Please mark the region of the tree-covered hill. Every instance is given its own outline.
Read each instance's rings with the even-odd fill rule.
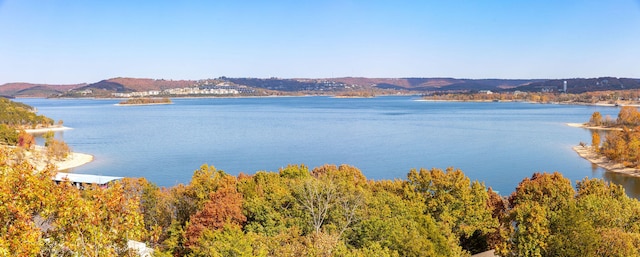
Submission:
[[[0,86],[0,95],[15,97],[47,97],[53,94],[63,93],[69,90],[78,88],[84,86],[85,84],[54,85],[48,84],[42,84],[20,83],[8,83]]]
[[[19,130],[43,127],[47,127],[53,125],[53,120],[45,116],[36,114],[34,108],[25,104],[15,102],[0,96],[0,145],[18,145],[30,147],[34,141],[33,137],[23,131],[17,132]]]
[[[8,99],[0,97],[0,123],[17,129],[21,128],[25,129],[30,128],[44,127],[49,126],[54,124],[53,120],[43,115],[37,115],[32,107],[25,104],[14,102]]]
[[[587,92],[618,90],[623,90],[636,89],[640,88],[640,79],[607,77],[602,77],[598,78],[587,78],[559,79],[536,82],[513,89],[514,90],[533,92],[539,92],[543,91],[554,92],[558,92],[564,90],[564,82],[567,81],[567,93],[572,93],[577,94]]]
[[[136,78],[124,78],[121,77],[104,80],[90,84],[78,89],[78,90],[95,89],[101,89],[116,92],[137,92],[155,90],[161,90],[175,88],[182,88],[192,86],[197,83],[196,81],[186,80],[170,80],[158,79]]]

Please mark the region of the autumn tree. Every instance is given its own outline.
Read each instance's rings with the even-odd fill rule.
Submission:
[[[549,173],[534,173],[532,177],[523,179],[518,185],[515,192],[513,192],[509,198],[509,203],[512,208],[521,203],[528,202],[537,202],[553,211],[561,209],[565,205],[573,198],[574,191],[569,180],[563,177],[559,172]]]
[[[589,123],[589,125],[596,126],[601,126],[603,123],[602,118],[603,120],[602,114],[601,116],[600,112],[594,112],[591,117]]]
[[[502,256],[637,256],[640,243],[640,226],[636,225],[640,211],[640,202],[625,195],[624,190],[621,186],[609,184],[599,179],[584,179],[576,184],[576,192],[570,186],[570,182],[558,173],[536,173],[532,178],[523,180],[510,198],[511,208],[508,222],[512,222],[515,228],[512,232],[510,238],[498,247],[497,252]]]
[[[592,137],[592,148],[595,152],[599,152],[600,150],[600,141],[601,143],[600,134],[596,131],[592,131],[591,135]]]
[[[200,211],[197,212],[191,217],[186,230],[186,246],[190,247],[196,245],[205,230],[216,231],[221,229],[226,225],[240,227],[247,221],[242,211],[243,196],[237,191],[235,177],[227,176],[222,179],[221,185],[216,191],[211,193],[208,200]]]
[[[28,133],[23,130],[19,130],[21,131],[18,134],[18,136],[17,145],[26,149],[32,149],[35,144],[35,140],[34,136]]]
[[[520,182],[516,189],[509,198],[510,209],[510,219],[514,224],[515,229],[510,236],[512,240],[506,242],[498,247],[499,254],[506,256],[547,256],[546,254],[549,250],[550,236],[553,232],[551,229],[560,217],[558,212],[572,203],[575,192],[572,187],[570,181],[557,172],[551,174],[547,173],[534,173],[531,178],[526,178]]]
[[[640,113],[636,107],[630,106],[624,106],[620,109],[617,120],[617,124],[621,126],[634,127],[639,126],[640,124]]]
[[[45,140],[46,154],[50,159],[55,160],[62,160],[66,158],[71,152],[70,148],[64,141],[56,140],[52,131],[48,131],[44,136]]]
[[[621,163],[625,166],[630,167],[636,167],[640,162],[640,132],[638,128],[634,129],[630,129],[624,126],[621,131],[610,131],[605,137],[605,139],[602,145],[602,154],[613,161]]]
[[[38,172],[27,162],[8,164],[12,152],[6,148],[0,147],[0,225],[0,255],[9,256],[37,256],[44,247],[43,232],[35,221],[37,217],[44,220],[48,220],[54,211],[55,194],[50,193],[55,186],[50,178],[54,173],[53,166]]]
[[[10,256],[63,256],[70,255],[93,256],[128,256],[133,253],[127,249],[127,240],[141,240],[146,233],[139,207],[139,200],[125,194],[121,184],[116,183],[107,188],[88,186],[81,190],[67,182],[56,183],[51,179],[55,172],[54,167],[50,165],[42,171],[37,171],[27,162],[11,163],[7,162],[9,152],[0,147],[0,203],[0,222],[5,225],[0,227],[0,254]]]

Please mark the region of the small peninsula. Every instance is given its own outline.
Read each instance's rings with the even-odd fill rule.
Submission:
[[[134,105],[138,106],[143,105],[159,105],[172,104],[172,101],[168,98],[130,98],[115,105],[118,106],[130,106]]]
[[[14,102],[8,99],[0,98],[0,152],[9,153],[16,158],[10,158],[3,161],[16,164],[25,161],[34,167],[35,170],[43,170],[50,164],[54,165],[57,170],[64,170],[80,166],[93,161],[93,155],[72,152],[70,147],[62,141],[54,138],[54,131],[72,129],[64,126],[61,120],[54,124],[53,120],[43,115],[36,115],[36,109],[28,105],[22,103]],[[44,146],[36,145],[35,135],[41,135],[45,138],[45,142]]]
[[[589,122],[582,124],[580,127],[591,129],[592,141],[590,146],[584,143],[580,143],[580,145],[573,148],[580,156],[601,167],[609,171],[627,174],[627,175],[640,177],[640,113],[636,107],[630,106],[625,106],[620,109],[617,119],[615,120],[608,116],[603,119],[602,115],[598,112],[593,113]],[[578,127],[579,124],[568,124]],[[604,140],[600,139],[604,134]]]

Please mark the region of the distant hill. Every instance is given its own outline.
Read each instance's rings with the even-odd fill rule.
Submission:
[[[187,80],[173,80],[155,79],[151,79],[143,78],[145,79],[133,78],[115,78],[107,80],[109,82],[116,83],[121,85],[125,88],[136,92],[154,90],[161,90],[175,88],[181,88],[188,87],[194,85],[197,81]]]
[[[248,92],[260,92],[260,95],[279,94],[285,95],[308,94],[327,94],[332,95],[351,92],[388,93],[404,92],[411,93],[440,92],[476,92],[482,90],[501,91],[558,92],[562,90],[564,81],[567,81],[567,93],[578,93],[596,91],[632,89],[640,88],[640,79],[610,77],[561,79],[548,80],[544,79],[467,79],[445,78],[373,78],[351,77],[315,79],[302,78],[294,79],[270,78],[233,78],[221,77],[216,79],[200,80],[173,80],[138,78],[120,78],[105,79],[92,84],[56,85],[21,83],[11,83],[0,85],[0,95],[11,97],[45,97],[52,96],[75,97],[111,97],[111,93],[122,93],[156,91],[168,89],[222,84],[249,87]],[[250,88],[261,90],[256,91]]]
[[[239,85],[243,85],[255,88],[258,88],[276,91],[293,92],[330,92],[343,91],[352,88],[348,85],[334,80],[324,79],[291,79],[271,78],[267,79],[255,78],[232,78],[222,77],[218,80],[229,82]]]
[[[413,91],[454,91],[477,90],[499,90],[518,87],[546,80],[520,80],[498,79],[466,79],[444,78],[361,78],[348,77],[344,78],[326,79],[329,80],[349,84],[374,87],[382,89],[408,90]]]
[[[97,89],[106,90],[116,92],[137,92],[155,90],[161,90],[175,88],[182,88],[194,85],[197,81],[179,80],[160,80],[144,78],[113,78],[86,85],[78,90]]]
[[[12,97],[47,97],[53,94],[57,94],[65,92],[69,90],[79,88],[87,84],[58,85],[39,84],[23,83],[7,83],[9,84],[0,85],[0,95]]]
[[[590,78],[586,79],[582,78],[549,80],[536,82],[523,86],[515,88],[515,90],[533,92],[533,91],[537,92],[541,91],[556,92],[563,90],[565,80],[567,83],[567,93],[575,93],[575,94],[587,92],[600,91],[617,90],[636,89],[640,88],[640,79],[605,77],[601,77],[599,78]]]

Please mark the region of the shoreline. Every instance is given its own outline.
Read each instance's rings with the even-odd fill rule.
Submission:
[[[478,103],[501,102],[515,102],[535,104],[548,104],[567,105],[586,106],[609,107],[621,107],[625,106],[640,107],[640,103],[621,103],[613,104],[601,102],[596,103],[574,102],[532,102],[532,101],[513,99],[515,100],[500,100],[496,101],[492,100],[467,100],[445,99],[437,99],[422,98],[414,101],[435,102],[474,102]]]
[[[609,172],[619,173],[634,177],[640,177],[640,169],[624,167],[622,164],[613,162],[605,157],[598,154],[593,151],[591,146],[574,146],[573,149],[579,156],[604,169]]]
[[[585,125],[587,124],[581,123],[564,123],[568,126],[572,127],[589,129],[594,130],[615,130],[622,131],[622,128],[611,128],[607,127],[589,126]]]
[[[78,167],[82,166],[91,162],[94,160],[94,156],[89,154],[80,153],[74,152],[73,152],[69,154],[69,155],[65,160],[59,161],[55,161],[54,164],[57,168],[57,171],[61,171]]]
[[[62,126],[53,126],[51,127],[42,128],[32,129],[25,129],[25,132],[30,133],[36,134],[41,133],[45,133],[51,131],[60,131],[69,130],[73,128]]]
[[[36,145],[32,149],[28,150],[12,146],[0,146],[0,148],[5,148],[12,152],[17,151],[22,151],[22,154],[18,155],[23,157],[11,158],[7,161],[10,163],[23,160],[29,163],[37,171],[41,171],[45,169],[48,164],[53,164],[58,172],[82,166],[91,162],[94,160],[94,156],[89,154],[74,152],[70,152],[66,158],[62,160],[49,160],[46,156],[45,147]]]
[[[62,160],[55,160],[50,163],[56,166],[56,171],[61,171],[78,167],[89,163],[94,160],[94,156],[89,154],[74,152],[70,152],[66,158]],[[48,162],[46,158],[44,153],[45,149],[43,146],[35,146],[31,151],[27,151],[27,157],[29,162],[34,166],[36,170],[43,170],[47,166]]]

